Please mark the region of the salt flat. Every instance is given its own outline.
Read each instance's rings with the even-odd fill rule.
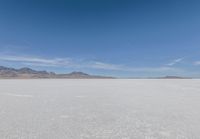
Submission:
[[[151,79],[145,80],[141,79],[135,80],[120,79],[80,80],[48,80],[0,80],[0,138],[3,139],[200,139],[200,80],[155,80]]]

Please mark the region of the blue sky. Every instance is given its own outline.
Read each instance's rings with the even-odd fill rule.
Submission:
[[[0,65],[18,68],[23,67],[30,67],[35,69],[53,71],[61,73],[76,71],[80,71],[87,72],[92,74],[109,75],[121,77],[147,77],[171,75],[200,77],[200,2],[196,0],[0,0]]]

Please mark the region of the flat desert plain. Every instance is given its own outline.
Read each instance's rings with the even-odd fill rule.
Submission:
[[[42,80],[0,80],[0,139],[200,139],[200,80],[190,79],[173,80],[163,79],[106,79],[71,80],[59,79],[44,79]]]

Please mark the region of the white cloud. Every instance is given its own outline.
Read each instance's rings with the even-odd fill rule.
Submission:
[[[196,66],[200,65],[200,61],[196,61],[195,60],[194,65],[198,65]]]
[[[131,68],[127,69],[128,71],[137,72],[170,72],[168,71],[173,72],[182,71],[180,69],[167,67],[144,67],[140,68]]]
[[[98,69],[113,70],[123,70],[124,67],[122,65],[118,65],[107,63],[100,62],[96,61],[97,62],[90,62],[92,63],[87,66],[93,68]]]
[[[183,61],[183,58],[180,58],[176,59],[165,65],[170,66],[174,66],[174,65],[179,63]]]
[[[56,58],[50,59],[37,57],[31,56],[18,56],[2,55],[4,56],[0,56],[0,59],[1,61],[16,62],[22,63],[28,65],[43,66],[43,65],[46,66],[65,66],[70,65],[71,61],[69,58]]]
[[[119,65],[107,63],[99,62],[93,62],[92,64],[87,67],[98,69],[110,70],[117,71],[133,72],[177,72],[182,70],[180,69],[169,67],[140,67],[142,68],[135,67],[131,67],[123,65]]]
[[[31,56],[18,56],[4,55],[0,55],[0,61],[13,62],[19,63],[19,64],[27,66],[47,67],[54,67],[73,68],[84,68],[95,69],[106,70],[115,71],[134,72],[176,72],[181,71],[180,69],[169,67],[141,67],[141,68],[115,64],[101,62],[99,61],[81,61],[70,58],[46,58]],[[173,63],[167,65],[173,65],[183,60],[181,59],[177,59],[173,61]]]

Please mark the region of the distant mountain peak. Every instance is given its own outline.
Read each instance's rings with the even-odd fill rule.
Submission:
[[[82,72],[78,71],[74,71],[74,72],[69,73],[69,75],[84,75],[88,76],[89,74]]]
[[[161,77],[161,79],[188,79],[186,77],[176,76],[163,76],[165,77]]]

